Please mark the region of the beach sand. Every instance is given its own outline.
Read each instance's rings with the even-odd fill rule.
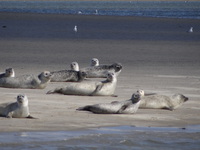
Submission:
[[[56,94],[46,96],[46,92],[65,83],[50,83],[44,90],[34,89],[12,89],[0,88],[0,100],[2,103],[16,101],[16,96],[20,93],[24,93],[28,96],[31,115],[39,119],[14,119],[0,118],[0,132],[13,131],[49,131],[86,129],[94,127],[117,126],[127,125],[127,126],[150,127],[185,127],[189,125],[200,125],[200,120],[199,116],[200,110],[200,27],[200,20],[134,17],[96,16],[72,15],[36,14],[0,13],[0,72],[4,72],[7,67],[13,67],[17,76],[25,74],[38,74],[45,70],[50,71],[68,69],[71,61],[77,61],[81,67],[89,66],[91,58],[95,57],[99,59],[101,64],[110,64],[114,62],[121,62],[124,68],[118,78],[118,83],[115,93],[118,97],[69,96]],[[182,93],[190,99],[176,110],[172,111],[164,110],[139,109],[137,113],[132,115],[101,115],[93,114],[88,112],[76,111],[77,108],[88,104],[105,103],[115,101],[128,100],[137,89],[142,89],[149,93],[153,92],[158,94],[171,95],[175,93]],[[194,33],[187,32],[192,25],[194,28]],[[73,29],[76,24],[78,27],[78,32],[74,33]]]

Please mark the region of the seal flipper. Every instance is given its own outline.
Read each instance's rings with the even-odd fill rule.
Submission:
[[[101,84],[97,85],[96,89],[88,96],[92,96],[96,95],[96,93],[100,91],[102,89],[103,85],[104,84]]]
[[[32,119],[39,119],[37,118],[36,118],[30,115],[29,115],[25,118]]]
[[[75,110],[82,111],[92,111],[90,110],[91,106],[89,104],[88,106],[80,107]]]
[[[129,106],[129,105],[126,104],[124,105],[115,113],[120,114]]]

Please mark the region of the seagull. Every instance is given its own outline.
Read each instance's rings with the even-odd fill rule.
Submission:
[[[76,25],[75,25],[73,31],[74,29],[75,34],[78,30]]]
[[[98,10],[96,8],[95,12],[95,15],[98,15]]]
[[[193,27],[190,27],[189,31],[187,32],[192,33],[193,31]]]

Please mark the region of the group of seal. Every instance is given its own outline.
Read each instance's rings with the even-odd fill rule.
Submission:
[[[80,70],[77,62],[72,62],[70,66],[72,68],[69,70],[51,71],[53,72],[45,71],[37,76],[31,75],[24,75],[15,77],[14,69],[10,68],[6,69],[5,73],[0,74],[0,87],[11,88],[21,88],[40,89],[44,89],[50,81],[53,82],[66,82],[66,86],[58,87],[47,92],[47,94],[51,94],[56,93],[67,95],[95,96],[116,96],[114,94],[117,84],[117,78],[120,73],[122,69],[122,65],[120,63],[116,63],[109,65],[100,65],[98,58],[93,58],[89,67],[81,68]],[[189,99],[181,94],[175,94],[170,97],[153,93],[154,94],[145,94],[143,90],[139,90],[132,95],[131,99],[123,101],[115,101],[108,103],[104,103],[92,105],[87,105],[83,107],[80,107],[76,110],[83,111],[89,111],[93,113],[102,114],[132,114],[136,113],[138,109],[166,109],[173,110],[177,108]],[[30,115],[28,105],[28,99],[26,95],[20,94],[17,97],[17,102],[0,104],[0,116],[11,118],[34,118]],[[87,78],[105,78],[106,76],[106,80],[100,81],[89,81],[83,79]]]
[[[110,103],[104,103],[92,105],[87,105],[83,107],[80,107],[76,110],[83,111],[89,111],[93,113],[102,114],[131,114],[136,113],[138,109],[167,109],[172,111],[179,107],[185,102],[189,99],[188,98],[181,94],[175,94],[170,97],[168,96],[162,95],[158,95],[154,93],[146,96],[145,95],[143,90],[138,90],[137,92],[132,95],[131,99],[123,101],[114,101]]]

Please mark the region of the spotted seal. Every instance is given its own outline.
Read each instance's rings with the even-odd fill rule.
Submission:
[[[17,97],[17,101],[15,102],[10,103],[6,103],[0,104],[0,116],[10,118],[33,118],[31,119],[35,118],[31,116],[29,112],[28,100],[27,96],[23,94],[19,94]]]
[[[5,73],[0,74],[0,78],[9,77],[15,77],[15,73],[13,68],[9,68],[5,70]]]
[[[116,75],[117,76],[119,75],[122,69],[122,65],[119,63],[115,63],[111,65],[105,65],[93,66],[80,69],[85,72],[86,72],[87,76],[87,78],[106,78],[108,72],[114,72]]]
[[[16,77],[1,78],[0,81],[0,87],[11,88],[19,88],[36,89],[44,89],[50,81],[52,76],[52,75],[49,71],[45,71],[41,73],[37,76],[33,75],[24,75]]]
[[[66,70],[62,70],[60,71],[55,71],[51,72],[52,76],[51,82],[79,82],[83,81],[86,77],[86,73],[82,71]]]
[[[116,75],[113,73],[108,73],[107,75],[107,79],[103,81],[96,82],[92,82],[86,81],[77,83],[73,82],[74,83],[68,83],[63,87],[59,87],[53,90],[48,91],[47,94],[58,93],[66,95],[75,95],[92,96],[113,96],[116,87],[117,81]]]
[[[99,114],[133,114],[137,112],[140,102],[140,98],[141,98],[140,94],[136,93],[132,95],[131,99],[125,101],[119,102],[120,101],[116,101],[109,103],[105,103],[92,105],[88,105],[83,107],[78,108],[77,110],[84,111],[88,111]]]
[[[156,94],[152,95],[145,96],[143,90],[139,90],[138,92],[143,94],[142,95],[141,100],[139,108],[148,109],[167,109],[172,111],[173,110],[177,109],[179,107],[185,102],[189,100],[189,98],[184,96],[185,95],[179,94],[175,94],[171,96],[159,95]]]

